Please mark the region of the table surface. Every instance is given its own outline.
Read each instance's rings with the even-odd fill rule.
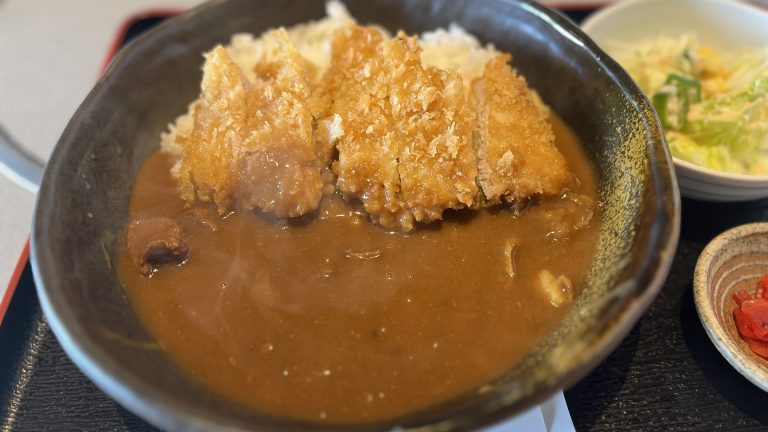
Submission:
[[[710,430],[745,431],[768,430],[768,395],[745,379],[729,365],[710,341],[701,324],[694,304],[692,281],[697,258],[708,242],[720,233],[734,226],[756,221],[768,221],[768,200],[732,204],[710,203],[684,199],[682,205],[682,233],[669,276],[657,298],[616,351],[588,376],[564,394],[577,430],[607,431],[611,430],[664,429],[668,431],[691,430]]]

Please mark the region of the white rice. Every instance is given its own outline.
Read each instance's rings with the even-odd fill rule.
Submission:
[[[447,30],[441,28],[430,32],[426,32],[421,35],[420,40],[422,51],[421,59],[425,66],[430,66],[446,70],[456,70],[462,77],[465,87],[469,86],[474,79],[482,76],[485,64],[499,53],[491,43],[483,47],[476,38],[457,24],[451,24]]]

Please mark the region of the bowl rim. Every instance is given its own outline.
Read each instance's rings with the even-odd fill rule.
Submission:
[[[640,5],[648,3],[657,3],[663,8],[672,4],[686,2],[699,4],[707,3],[723,5],[746,12],[755,13],[759,13],[768,19],[768,11],[746,2],[742,0],[677,0],[673,1],[665,0],[624,0],[617,2],[613,2],[597,10],[591,14],[581,22],[580,26],[585,32],[589,34],[593,27],[603,22],[612,20],[615,14],[626,12],[626,9],[631,9]]]
[[[768,392],[768,373],[764,372],[758,377],[760,370],[755,370],[749,357],[745,352],[733,343],[722,323],[716,317],[715,308],[710,300],[710,270],[719,250],[731,243],[739,240],[747,235],[757,232],[768,235],[768,222],[756,222],[741,225],[728,229],[711,240],[702,251],[697,261],[694,271],[694,301],[701,324],[710,340],[727,362],[743,376],[763,391]],[[732,351],[731,347],[735,347],[736,351]]]
[[[631,100],[647,128],[645,139],[646,154],[658,163],[651,164],[646,192],[656,197],[642,213],[653,217],[646,238],[638,239],[636,246],[642,253],[639,264],[626,272],[626,281],[635,284],[634,295],[624,303],[590,346],[584,349],[584,356],[573,364],[572,368],[556,380],[538,383],[528,399],[509,402],[496,397],[497,405],[482,404],[483,410],[471,410],[475,405],[457,410],[444,420],[422,430],[442,430],[454,427],[478,427],[495,423],[542,401],[560,389],[572,386],[602,361],[618,346],[659,292],[669,272],[678,242],[680,227],[680,197],[671,156],[664,140],[660,123],[647,98],[618,64],[608,56],[568,18],[531,0],[497,0],[502,3],[517,5],[530,15],[545,22],[581,50],[585,50],[611,77],[621,92]],[[53,332],[70,358],[96,385],[128,409],[161,428],[203,430],[240,430],[230,424],[223,426],[210,417],[201,415],[155,387],[146,385],[101,351],[97,344],[86,336],[60,293],[51,289],[55,284],[55,278],[45,264],[56,259],[46,246],[41,209],[52,194],[53,180],[52,165],[48,166],[37,198],[31,242],[32,267],[41,304]],[[120,51],[76,112],[62,135],[60,143],[71,133],[86,106],[92,101],[99,90],[129,54],[143,44],[151,43],[154,37],[170,26],[185,20],[191,20],[228,0],[213,0],[165,22],[141,35]],[[348,428],[334,423],[333,429],[360,430],[378,430],[379,425]],[[58,160],[64,146],[57,145],[51,159]],[[327,430],[326,426],[309,423],[310,427]],[[268,425],[258,425],[266,429],[281,429]]]
[[[764,185],[768,186],[768,175],[757,175],[743,174],[717,170],[701,166],[677,157],[673,156],[674,163],[682,168],[700,175],[729,181],[730,183],[735,184],[754,187]]]

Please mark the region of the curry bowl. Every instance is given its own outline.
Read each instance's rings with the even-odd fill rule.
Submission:
[[[540,96],[574,131],[597,174],[601,216],[596,253],[588,270],[586,284],[562,320],[519,364],[498,376],[444,402],[385,421],[362,423],[314,422],[263,412],[234,402],[205,387],[181,369],[150,335],[135,311],[116,273],[117,252],[128,220],[131,189],[143,163],[157,147],[160,133],[198,95],[204,52],[238,32],[260,33],[272,27],[303,22],[323,16],[323,1],[302,0],[285,7],[280,2],[214,1],[157,26],[121,51],[72,118],[50,160],[39,192],[32,236],[32,264],[41,303],[52,330],[73,362],[106,393],[135,413],[159,427],[172,430],[380,430],[422,428],[426,430],[466,429],[491,424],[540,402],[559,389],[570,387],[599,364],[621,341],[659,291],[669,270],[679,234],[679,197],[671,161],[658,120],[650,104],[626,73],[566,18],[533,2],[487,1],[347,1],[347,6],[358,21],[416,33],[457,23],[479,38],[514,54],[514,64]]]

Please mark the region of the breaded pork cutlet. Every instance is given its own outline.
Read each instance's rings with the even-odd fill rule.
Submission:
[[[471,142],[474,116],[466,100],[462,79],[456,72],[423,67],[418,40],[401,34],[394,38],[387,38],[377,29],[351,25],[333,34],[331,65],[316,92],[316,105],[325,120],[338,117],[339,128],[344,132],[335,134],[338,159],[334,164],[338,188],[346,197],[359,199],[375,221],[386,227],[407,231],[412,229],[415,222],[428,222],[441,218],[444,210],[473,206],[478,190],[476,184],[477,166]]]
[[[509,58],[454,29],[428,37],[426,54],[417,39],[401,33],[392,39],[379,29],[358,26],[349,18],[342,17],[322,26],[323,50],[329,58],[320,55],[311,62],[301,56],[284,29],[268,32],[257,39],[240,35],[229,48],[218,47],[206,55],[201,95],[163,136],[163,149],[179,158],[174,170],[186,201],[214,202],[222,214],[235,210],[259,209],[283,217],[298,217],[318,207],[324,189],[323,181],[333,181],[327,168],[331,164],[338,190],[347,198],[360,200],[374,221],[388,228],[409,231],[417,224],[441,219],[445,209],[473,208],[560,194],[572,178],[565,160],[554,144],[554,134],[547,118],[537,106],[525,80],[508,65]]]
[[[477,127],[476,144],[478,163],[478,182],[489,204],[495,204],[502,201],[513,202],[539,196],[559,195],[571,178],[565,159],[555,146],[552,128],[547,118],[535,104],[524,78],[518,75],[509,65],[510,55],[500,55],[486,63],[483,75],[472,82],[470,98],[477,116]]]
[[[254,79],[249,79],[231,59],[225,48],[218,46],[206,55],[200,98],[190,109],[194,124],[190,129],[176,134],[175,139],[181,150],[176,171],[184,199],[190,202],[198,199],[204,202],[214,202],[221,214],[234,210],[260,209],[280,217],[296,217],[313,210],[319,205],[323,186],[320,163],[314,146],[311,114],[308,103],[310,92],[304,60],[300,57],[284,30],[280,29],[263,35],[264,53],[253,69]]]

